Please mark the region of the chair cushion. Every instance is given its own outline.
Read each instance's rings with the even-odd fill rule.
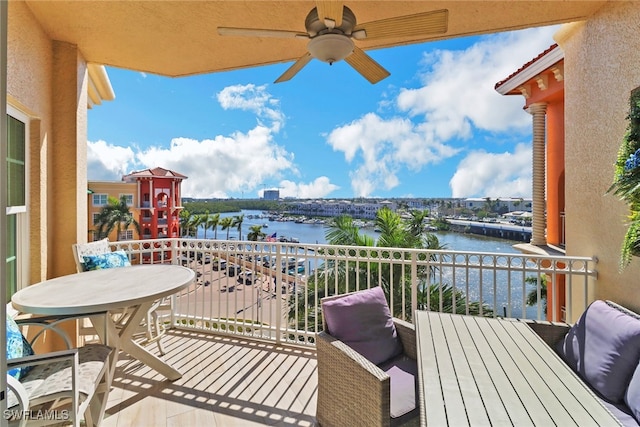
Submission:
[[[45,396],[62,396],[71,392],[72,388],[71,359],[44,364],[37,365],[26,375],[20,381],[27,393],[31,402],[38,403],[38,399],[46,401]],[[78,349],[79,364],[77,374],[79,393],[87,396],[93,393],[104,369],[109,356],[114,349],[103,344],[88,344]],[[9,393],[7,407],[11,408],[19,403],[14,393]]]
[[[607,401],[603,399],[601,399],[602,404],[609,410],[620,423],[623,427],[640,427],[637,420],[630,414],[630,410],[625,404],[621,403],[614,404]]]
[[[379,367],[390,376],[390,414],[392,418],[398,418],[416,409],[417,383],[416,378],[418,373],[418,369],[416,361],[406,356],[400,356]]]
[[[6,329],[7,359],[11,359],[33,355],[34,351],[29,343],[23,335],[19,327],[13,318],[9,314],[6,317]],[[10,369],[7,373],[19,380],[27,374],[32,368],[28,366],[26,367],[21,367]]]
[[[86,271],[84,263],[84,256],[98,255],[111,252],[111,249],[109,243],[108,238],[86,243],[75,244],[75,250],[77,255],[78,261],[81,264],[79,270],[82,271]]]
[[[640,319],[603,301],[595,301],[587,308],[578,321],[558,344],[557,350],[570,367],[580,375],[585,381],[605,398],[614,403],[621,403],[628,385],[640,359]]]
[[[122,250],[96,255],[87,255],[83,256],[85,268],[85,271],[89,271],[99,269],[103,269],[121,267],[130,266],[131,264],[126,253]]]
[[[640,421],[640,365],[638,365],[635,370],[631,380],[627,388],[625,393],[624,400],[630,412],[634,417],[636,421]]]
[[[329,335],[333,336],[351,347],[374,364],[378,365],[402,353],[403,349],[394,324],[383,290],[379,287],[369,289],[348,294],[343,297],[322,302],[322,311]]]

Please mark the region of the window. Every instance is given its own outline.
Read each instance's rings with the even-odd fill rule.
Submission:
[[[133,206],[133,194],[120,194],[119,197],[120,200],[123,197],[125,197],[127,206]]]
[[[125,231],[120,231],[119,235],[118,240],[133,240],[133,230],[123,230]]]
[[[93,194],[92,197],[92,202],[93,206],[103,206],[107,205],[108,198],[108,194]]]
[[[93,221],[93,225],[97,225],[98,224],[98,220],[100,213],[93,213]]]
[[[6,270],[6,280],[7,288],[6,303],[10,300],[11,295],[26,285],[27,277],[28,239],[27,180],[27,160],[28,120],[27,116],[8,105],[7,110],[7,175],[6,179],[7,187],[7,220],[6,241],[7,247]]]

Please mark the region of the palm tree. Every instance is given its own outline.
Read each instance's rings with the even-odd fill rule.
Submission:
[[[407,233],[400,216],[389,208],[385,207],[377,211],[375,222],[376,229],[380,230],[380,235],[378,239],[377,246],[388,247],[415,247],[416,242],[413,235]]]
[[[220,222],[220,213],[216,213],[216,214],[211,215],[208,217],[208,221],[209,225],[214,231],[214,239],[217,239],[217,236],[218,226]]]
[[[266,236],[266,235],[262,230],[262,226],[260,225],[252,225],[251,227],[250,225],[248,236],[247,234],[247,239],[251,241],[256,241],[260,240]]]
[[[227,234],[226,239],[229,240],[229,235],[230,229],[233,225],[234,219],[231,217],[225,217],[220,220],[220,225],[222,229],[223,230],[227,230]]]
[[[202,215],[193,215],[192,226],[193,237],[197,237],[197,231],[200,226],[206,221],[206,218]]]
[[[411,302],[406,296],[411,294],[411,280],[407,277],[408,271],[399,263],[384,263],[349,261],[327,261],[307,283],[305,291],[289,297],[288,319],[300,329],[314,328],[316,317],[321,325],[319,299],[325,296],[355,291],[355,284],[380,283],[389,301],[393,301],[393,313],[412,313]],[[382,231],[376,243],[369,235],[361,234],[350,217],[338,217],[333,220],[326,234],[327,242],[332,245],[361,246],[395,248],[444,249],[435,235],[428,233],[421,236],[416,228],[404,223],[398,214],[387,208],[378,210],[376,218],[376,227]],[[426,310],[428,304],[439,309],[442,300],[443,309],[452,312],[455,298],[456,313],[466,313],[467,296],[460,290],[453,291],[451,285],[435,283],[435,268],[420,267],[418,271],[418,306]],[[480,314],[480,303],[469,302],[470,314]],[[328,251],[344,251],[346,255],[350,255],[351,250],[339,249],[324,249]],[[492,311],[482,305],[482,313],[490,316]],[[325,288],[325,283],[330,283],[332,288]],[[362,256],[367,257],[364,249]]]
[[[196,233],[199,221],[198,215],[187,214],[189,215],[181,215],[181,221],[182,235],[190,237],[196,235]]]
[[[232,227],[236,227],[238,231],[239,235],[238,240],[242,240],[242,225],[244,218],[244,214],[240,214],[242,215],[234,216],[233,219]]]
[[[420,236],[425,233],[426,229],[425,220],[429,214],[428,210],[419,210],[415,209],[410,211],[411,218],[408,224],[408,230],[412,235]]]
[[[374,246],[374,239],[370,236],[360,233],[358,228],[353,223],[353,219],[349,216],[337,216],[331,221],[329,229],[325,234],[327,241],[328,242],[333,245],[368,246]]]
[[[201,225],[203,226],[204,232],[204,239],[206,239],[207,235],[207,231],[210,227],[210,221],[209,223],[210,214],[208,210],[206,210],[202,217],[203,217],[203,219]]]
[[[536,286],[535,288],[528,292],[526,299],[526,306],[534,306],[538,304],[538,294],[537,290],[538,278],[535,276],[529,276],[525,278],[525,283]],[[547,309],[547,276],[543,274],[540,277],[540,294],[542,302],[543,308],[543,312],[546,313]]]
[[[96,218],[97,230],[97,239],[107,238],[115,228],[117,231],[117,235],[116,239],[120,240],[121,231],[127,231],[132,225],[139,235],[141,232],[140,226],[130,209],[128,205],[126,196],[121,196],[120,199],[113,197],[109,197],[107,201],[107,205],[103,207]]]
[[[180,211],[179,215],[181,232],[181,236],[188,235],[188,233],[187,232],[191,216],[191,214],[188,210],[184,209]]]

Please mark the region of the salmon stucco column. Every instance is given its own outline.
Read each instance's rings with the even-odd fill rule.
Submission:
[[[527,110],[533,117],[533,132],[532,155],[533,159],[532,196],[533,201],[532,212],[533,216],[532,221],[533,228],[532,232],[531,245],[546,245],[545,230],[546,226],[545,211],[545,119],[547,103],[535,103],[530,105]]]
[[[52,79],[53,85],[52,109],[54,113],[52,119],[52,148],[49,154],[52,166],[48,178],[50,185],[48,191],[48,229],[49,233],[48,250],[48,277],[54,277],[75,272],[75,264],[71,251],[72,244],[87,239],[87,94],[87,73],[86,64],[76,46],[65,42],[53,41],[53,72]]]

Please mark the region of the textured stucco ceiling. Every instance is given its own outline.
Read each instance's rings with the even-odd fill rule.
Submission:
[[[81,1],[36,1],[26,0],[27,4],[43,28],[52,39],[76,44],[88,62],[101,64],[171,76],[180,76],[229,70],[295,60],[306,52],[306,41],[299,39],[259,38],[219,36],[215,29],[220,26],[278,29],[305,31],[304,22],[306,15],[315,5],[314,1],[108,1],[101,0]],[[476,34],[489,33],[580,20],[586,18],[603,5],[605,1],[358,1],[343,2],[355,13],[358,23],[446,8],[449,12],[448,32],[443,35],[355,42],[363,50]]]

